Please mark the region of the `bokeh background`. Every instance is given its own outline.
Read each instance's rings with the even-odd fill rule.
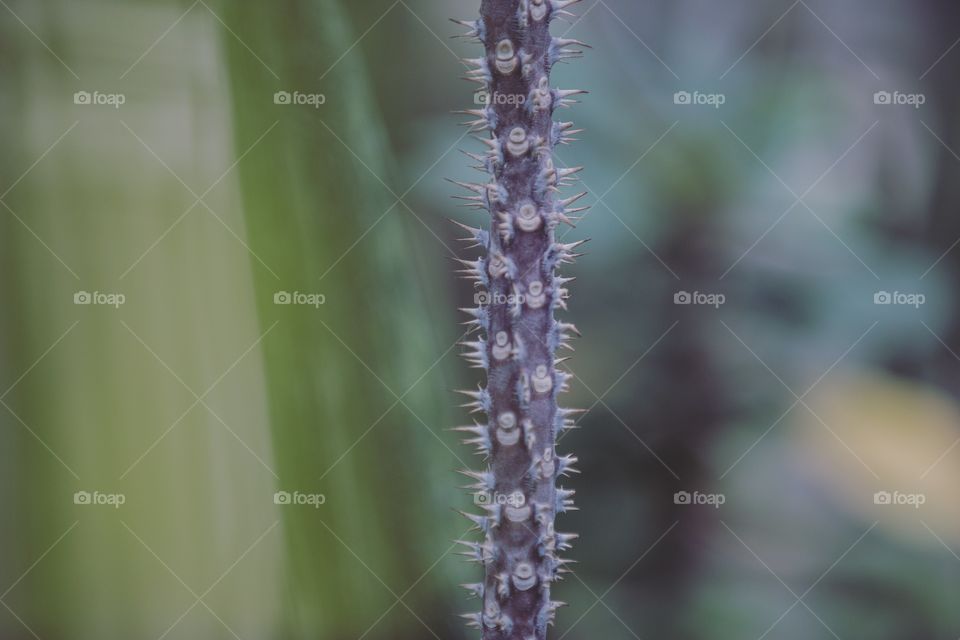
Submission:
[[[456,354],[471,289],[453,276],[454,257],[470,257],[447,218],[476,223],[483,218],[457,206],[443,177],[471,177],[458,147],[477,151],[453,111],[475,103],[458,57],[480,55],[446,18],[476,16],[475,1],[1,0],[0,5],[0,523],[0,637],[12,639],[454,639],[471,637],[455,614],[476,608],[456,586],[479,573],[456,559],[452,544],[469,526],[453,512],[471,505],[452,469],[479,463],[448,429],[466,419],[451,391],[479,381]],[[591,91],[568,115],[586,130],[578,144],[559,150],[559,163],[584,166],[582,186],[593,208],[565,238],[590,239],[588,256],[566,272],[577,277],[566,318],[580,327],[568,404],[588,410],[559,448],[579,455],[578,512],[563,518],[559,529],[579,532],[574,571],[555,591],[563,602],[553,638],[947,640],[960,637],[960,356],[960,84],[960,7],[947,0],[724,0],[583,0],[576,19],[555,30],[595,45],[583,60],[556,68],[557,85]],[[276,104],[275,92],[323,95],[322,104]],[[321,504],[275,504],[277,491],[316,497]],[[283,291],[323,305],[274,303]],[[74,303],[83,291],[99,302],[123,300],[123,305]]]

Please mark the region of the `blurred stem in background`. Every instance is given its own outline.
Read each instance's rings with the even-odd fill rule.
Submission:
[[[704,451],[712,451],[734,411],[730,390],[722,372],[725,364],[716,347],[719,327],[716,319],[689,306],[666,305],[647,312],[656,327],[671,327],[658,346],[649,353],[648,371],[656,373],[642,384],[646,394],[662,400],[639,407],[641,431],[664,462],[652,460],[641,466],[645,477],[636,479],[637,486],[656,487],[674,481],[677,491],[715,490],[717,471]],[[638,268],[658,274],[663,300],[672,300],[676,291],[717,292],[717,275],[729,260],[725,247],[718,241],[724,225],[724,211],[736,192],[734,171],[719,163],[701,162],[695,149],[711,146],[711,137],[677,133],[682,142],[677,144],[675,155],[662,156],[656,168],[649,170],[659,191],[657,201],[668,207],[660,215],[666,222],[652,250],[678,275],[677,279],[656,264]],[[687,614],[706,565],[706,547],[720,526],[716,509],[692,510],[655,496],[652,500],[652,530],[662,532],[681,522],[672,535],[665,538],[659,553],[642,569],[640,584],[652,609],[669,612],[662,616],[650,616],[658,625],[652,633],[661,637],[689,638],[693,632]]]
[[[442,407],[450,403],[443,391],[451,386],[432,366],[457,336],[423,322],[424,299],[441,288],[416,269],[414,242],[401,217],[406,213],[380,180],[390,183],[391,155],[359,50],[338,60],[355,40],[339,2],[288,2],[281,11],[262,3],[231,3],[223,8],[225,21],[243,33],[243,43],[225,34],[233,90],[238,154],[256,142],[277,120],[279,124],[239,166],[252,251],[277,274],[255,267],[261,324],[280,323],[264,346],[274,445],[282,488],[324,491],[328,501],[321,510],[287,510],[284,515],[290,577],[287,594],[293,638],[356,636],[395,601],[385,585],[399,595],[449,547],[449,539],[459,534],[450,515],[453,454],[439,439],[450,419]],[[449,629],[451,604],[435,601],[445,590],[435,585],[418,609],[416,591],[406,598],[416,611],[434,611],[425,621],[436,630]],[[420,624],[398,606],[369,637],[402,637]],[[327,302],[320,308],[273,305],[274,291],[322,291]],[[273,104],[277,90],[323,93],[327,99],[321,109]],[[423,585],[453,584],[453,579],[441,565]],[[256,63],[247,47],[257,52],[280,80]],[[343,161],[356,153],[356,162]],[[437,255],[434,264],[447,264]]]
[[[712,450],[731,413],[730,395],[721,372],[723,364],[716,351],[716,322],[705,314],[693,312],[681,315],[671,334],[651,356],[650,368],[658,373],[649,392],[663,399],[647,418],[645,431],[657,434],[657,450],[676,472],[679,490],[694,491],[698,487],[715,487],[717,472],[702,452]],[[673,522],[684,521],[674,536],[664,541],[664,548],[645,570],[658,579],[648,586],[658,605],[673,612],[659,619],[665,623],[657,635],[675,638],[689,637],[690,625],[683,613],[703,571],[706,542],[716,535],[719,524],[715,509],[684,510],[684,506],[655,500],[660,507],[656,527],[665,531]],[[707,193],[701,202],[687,203],[679,193],[665,200],[676,203],[668,218],[674,222],[654,250],[683,277],[682,284],[689,292],[716,289],[715,273],[723,262],[723,253],[714,241],[720,225],[719,205],[723,197],[709,186],[702,186]],[[662,315],[660,322],[665,326],[678,315],[675,311],[658,309]],[[651,464],[650,473],[662,476],[664,469]],[[711,186],[716,183],[705,179],[698,184]]]
[[[4,393],[19,375],[18,370],[29,367],[30,335],[24,333],[30,323],[23,311],[26,283],[18,275],[19,244],[28,241],[21,235],[14,234],[11,216],[5,205],[0,205],[0,268],[4,276],[0,279],[0,295],[3,301],[0,311],[0,393]],[[25,104],[16,88],[22,86],[25,69],[22,39],[15,37],[13,25],[6,21],[0,21],[0,137],[4,151],[0,158],[0,192],[7,191],[28,163],[23,132],[18,124],[24,116]],[[30,470],[42,467],[44,452],[28,445],[25,438],[17,438],[15,418],[0,405],[0,501],[8,514],[29,514],[30,497],[24,489],[24,481],[39,480],[31,477]],[[54,529],[49,511],[31,517],[3,517],[0,529],[0,544],[6,555],[16,550],[12,557],[28,558],[42,552],[41,543],[30,542],[41,532]],[[17,568],[5,561],[0,568],[0,582],[4,591],[18,576]],[[16,621],[11,617],[0,622],[0,629],[18,633]],[[42,493],[44,484],[34,488]]]
[[[960,236],[960,182],[956,179],[959,162],[956,153],[960,146],[960,120],[956,115],[960,106],[960,86],[949,71],[955,67],[945,65],[933,76],[931,100],[945,116],[936,123],[943,144],[936,148],[935,183],[928,206],[927,227],[922,233],[922,239],[931,255],[943,256],[943,260],[933,269],[947,275],[952,290],[956,291],[960,282],[960,252],[954,244]],[[941,41],[956,38],[955,29],[960,22],[960,9],[955,2],[947,0],[931,0],[929,12],[929,29],[941,37],[930,39],[928,54],[935,59],[939,54],[936,48]],[[958,363],[955,355],[946,349],[938,349],[933,357],[933,373],[936,382],[956,397],[960,397],[960,381],[956,374]],[[942,338],[948,345],[960,345],[960,296],[955,296],[951,302],[946,330]]]

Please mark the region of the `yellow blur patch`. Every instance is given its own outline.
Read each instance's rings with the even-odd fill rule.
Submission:
[[[960,406],[948,396],[928,387],[872,372],[835,374],[830,381],[805,399],[813,413],[800,405],[793,412],[796,453],[801,456],[831,497],[845,510],[871,521],[879,521],[880,527],[913,543],[943,548],[936,535],[949,545],[960,540],[960,502],[956,493],[960,484]]]

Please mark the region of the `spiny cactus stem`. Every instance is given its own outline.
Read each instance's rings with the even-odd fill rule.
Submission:
[[[485,145],[484,154],[467,153],[490,178],[485,184],[454,182],[471,194],[460,198],[470,207],[484,209],[490,213],[490,230],[460,225],[468,234],[464,240],[485,250],[477,261],[462,260],[462,273],[488,292],[485,303],[468,310],[470,327],[482,330],[483,337],[464,343],[468,362],[486,371],[486,388],[464,392],[471,400],[464,406],[487,417],[487,423],[458,428],[488,461],[487,470],[463,472],[475,482],[467,488],[493,496],[480,514],[466,514],[484,534],[481,542],[463,541],[466,557],[485,566],[484,582],[464,586],[483,601],[481,612],[466,615],[469,624],[481,629],[483,640],[544,640],[559,603],[550,599],[551,586],[565,570],[558,552],[568,549],[575,536],[554,531],[555,514],[572,509],[572,491],[556,487],[559,476],[575,472],[573,456],[558,457],[555,448],[558,433],[572,426],[572,411],[558,408],[557,395],[566,389],[569,374],[561,370],[555,352],[578,333],[573,325],[556,322],[554,310],[566,307],[568,278],[560,278],[556,268],[575,259],[576,244],[558,244],[554,231],[560,223],[572,223],[570,206],[584,194],[558,200],[554,195],[579,169],[556,168],[553,159],[554,146],[571,141],[572,123],[554,123],[552,113],[582,91],[552,89],[549,77],[551,67],[561,59],[580,56],[580,41],[550,37],[550,21],[569,13],[564,9],[580,0],[482,0],[479,21],[456,21],[485,46],[485,57],[469,60],[467,79],[482,84],[490,100],[483,108],[462,112],[472,119],[463,124],[475,132],[488,132],[489,137],[476,137]]]

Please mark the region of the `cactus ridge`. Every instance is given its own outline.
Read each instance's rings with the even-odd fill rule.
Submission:
[[[459,260],[461,274],[478,287],[478,306],[462,310],[470,317],[465,324],[481,336],[461,343],[468,363],[486,372],[486,387],[461,392],[468,400],[463,406],[487,421],[456,428],[486,461],[486,469],[461,471],[471,482],[465,488],[487,498],[477,501],[481,513],[463,513],[480,532],[479,541],[458,541],[467,560],[484,566],[483,581],[462,586],[481,601],[480,611],[463,615],[469,625],[481,630],[483,640],[545,640],[560,602],[550,600],[551,585],[562,578],[571,562],[558,554],[569,549],[577,535],[555,531],[555,515],[574,509],[572,490],[557,487],[558,477],[577,473],[575,456],[556,454],[557,435],[573,426],[575,410],[558,407],[557,396],[567,389],[569,377],[555,354],[579,334],[574,325],[556,321],[555,309],[566,309],[568,279],[560,276],[557,269],[576,260],[581,242],[559,243],[555,231],[560,224],[575,225],[576,215],[587,207],[572,207],[586,192],[560,199],[558,192],[575,180],[580,168],[560,168],[553,161],[554,147],[574,141],[574,123],[553,121],[554,110],[571,105],[582,91],[557,89],[550,86],[550,70],[558,61],[581,56],[584,42],[550,36],[551,21],[573,15],[565,9],[581,0],[482,0],[479,20],[453,20],[467,30],[464,36],[481,42],[485,56],[464,61],[468,68],[465,79],[480,84],[487,98],[478,108],[461,111],[468,129],[483,146],[480,153],[463,152],[488,179],[477,183],[451,181],[466,193],[456,196],[465,206],[489,213],[488,229],[459,224],[469,246],[483,249],[476,260]]]

